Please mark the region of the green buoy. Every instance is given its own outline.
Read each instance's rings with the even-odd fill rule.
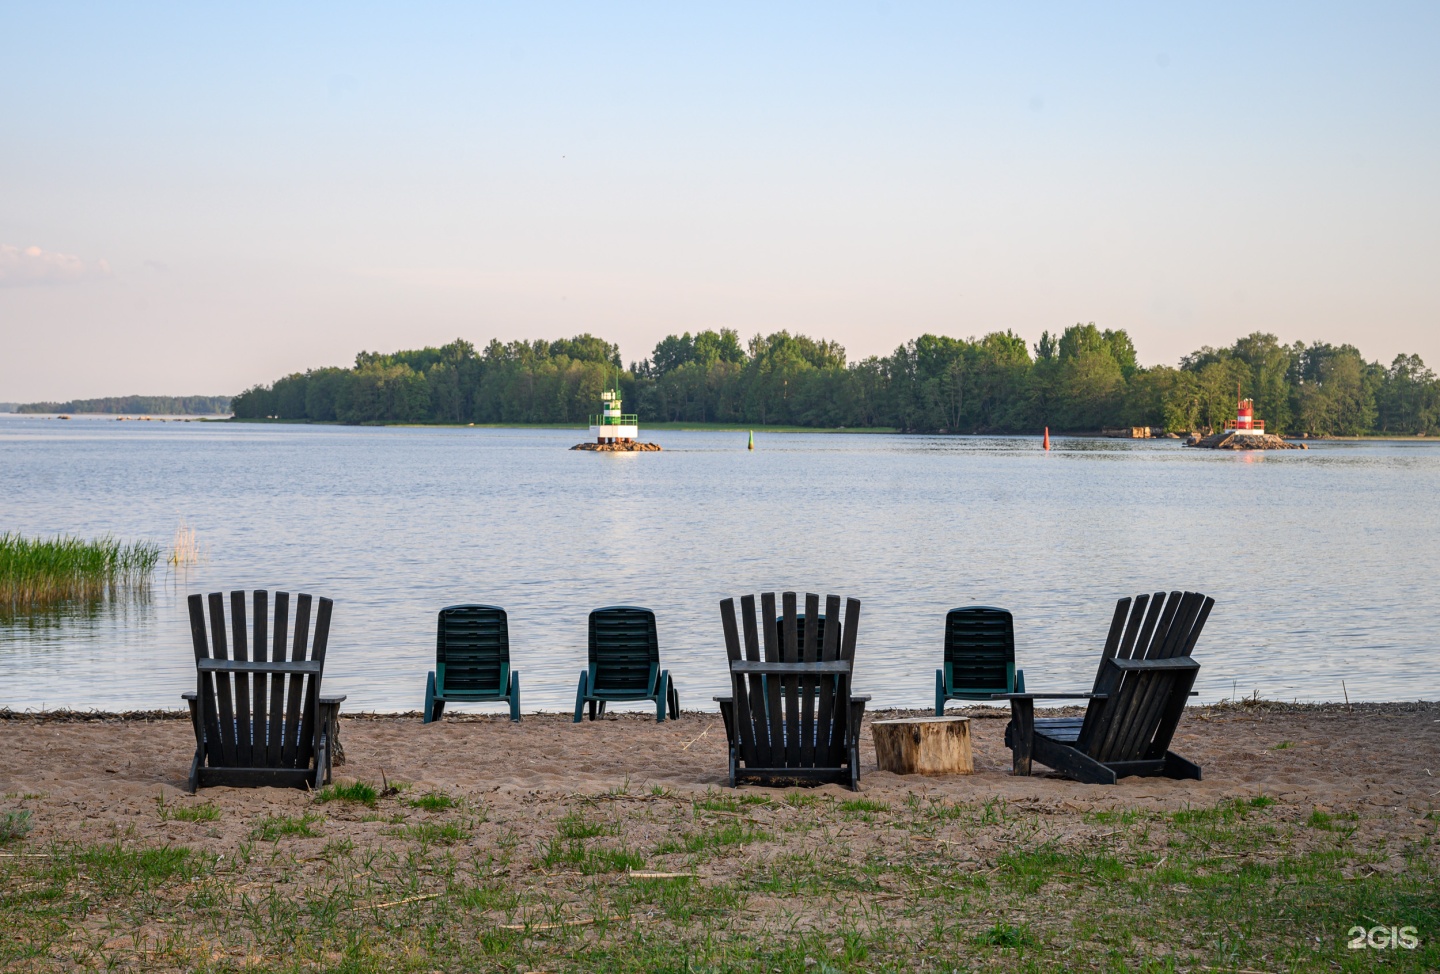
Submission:
[[[754,451],[754,443],[753,430],[749,432],[748,448],[747,446],[747,450]]]

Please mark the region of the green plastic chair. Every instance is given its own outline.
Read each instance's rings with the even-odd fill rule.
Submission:
[[[594,610],[589,617],[589,667],[580,674],[573,721],[579,723],[588,704],[591,721],[604,714],[606,702],[629,702],[654,700],[657,710],[657,722],[664,722],[668,712],[673,716],[679,716],[679,698],[668,671],[660,668],[657,632],[654,613],[648,609],[631,606],[611,606]]]
[[[508,701],[510,709],[510,720],[520,721],[520,698],[519,675],[510,669],[507,614],[504,609],[495,606],[474,604],[450,606],[440,610],[437,629],[436,668],[428,674],[423,722],[429,723],[441,718],[446,702],[479,702]]]
[[[1024,673],[1016,668],[1013,617],[1009,611],[989,606],[968,606],[951,609],[946,617],[943,667],[936,672],[935,711],[937,716],[943,715],[945,703],[952,699],[989,701],[994,693],[1024,693]]]

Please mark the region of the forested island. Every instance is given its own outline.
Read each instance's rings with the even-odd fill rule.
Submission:
[[[80,413],[140,415],[225,415],[231,413],[231,398],[226,396],[125,396],[62,402],[43,402],[20,404],[14,410],[19,413]]]
[[[1258,331],[1225,348],[1202,347],[1175,366],[1141,367],[1129,335],[1089,323],[1042,335],[1033,348],[1009,330],[967,340],[924,334],[886,355],[849,363],[840,344],[782,331],[742,343],[733,329],[667,336],[649,357],[624,368],[618,346],[590,334],[554,341],[492,341],[480,351],[468,341],[389,354],[361,352],[352,368],[318,368],[253,387],[231,400],[236,419],[270,418],[330,422],[585,424],[602,390],[618,380],[625,401],[646,421],[845,428],[878,427],[931,432],[1089,431],[1109,427],[1148,426],[1173,432],[1213,430],[1234,416],[1237,386],[1272,432],[1315,435],[1426,434],[1440,433],[1440,380],[1416,355],[1400,355],[1388,366],[1367,360],[1351,345],[1284,343]]]

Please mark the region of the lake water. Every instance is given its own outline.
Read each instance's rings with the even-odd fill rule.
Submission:
[[[1117,597],[1164,589],[1199,589],[1218,601],[1196,651],[1201,701],[1248,694],[1304,700],[1435,698],[1440,679],[1435,597],[1440,570],[1440,446],[1423,443],[1316,443],[1311,450],[1245,455],[1183,449],[1178,442],[1057,439],[1047,455],[1035,438],[760,433],[751,454],[743,432],[653,432],[664,453],[607,455],[569,451],[580,431],[282,426],[0,416],[0,530],[170,542],[182,518],[196,533],[204,560],[180,573],[161,569],[146,600],[0,620],[0,707],[129,709],[175,707],[195,681],[184,595],[232,588],[306,591],[336,600],[325,688],[349,695],[347,710],[418,710],[433,657],[436,610],[451,603],[482,602],[506,606],[526,710],[570,710],[585,657],[588,610],[614,602],[649,606],[657,612],[663,664],[672,670],[686,708],[705,707],[729,686],[717,604],[724,597],[789,588],[861,599],[856,685],[880,706],[930,706],[945,611],[960,604],[994,604],[1014,611],[1018,658],[1032,690],[1087,690]]]

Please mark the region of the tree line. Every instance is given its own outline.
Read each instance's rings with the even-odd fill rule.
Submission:
[[[320,368],[253,387],[231,400],[236,417],[345,422],[584,424],[597,409],[600,392],[618,384],[627,407],[646,421],[837,427],[886,427],[909,431],[964,433],[1091,430],[1143,425],[1172,432],[1215,430],[1234,415],[1237,393],[1255,400],[1256,413],[1271,431],[1320,435],[1440,432],[1440,379],[1415,355],[1398,355],[1389,366],[1367,361],[1352,345],[1281,343],[1275,336],[1256,332],[1222,348],[1202,347],[1172,366],[1141,367],[1127,332],[1099,328],[1092,322],[1045,334],[1032,346],[1009,330],[966,339],[925,334],[884,355],[847,363],[845,348],[834,342],[781,331],[742,342],[733,329],[666,336],[647,358],[624,368],[618,346],[588,334],[556,341],[492,341],[481,351],[468,341],[389,354],[361,352],[352,368]]]
[[[125,396],[57,402],[39,402],[16,405],[15,411],[19,413],[80,413],[170,415],[224,415],[231,412],[231,396]]]

